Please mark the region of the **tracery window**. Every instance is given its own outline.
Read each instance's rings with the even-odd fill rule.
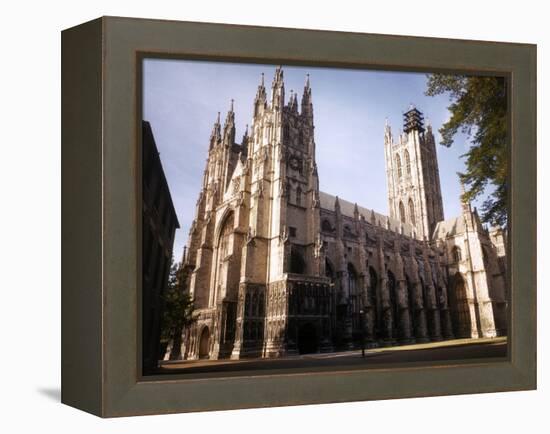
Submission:
[[[302,191],[300,187],[297,187],[296,192],[296,204],[297,206],[301,206],[302,200]]]
[[[355,295],[357,291],[357,275],[355,271],[355,269],[351,263],[349,264],[348,265],[348,286],[350,295]]]
[[[285,124],[283,128],[283,142],[286,144],[288,144],[290,139],[290,126],[287,124]]]
[[[322,230],[326,232],[332,232],[333,230],[331,223],[326,219],[325,218],[322,222]]]
[[[405,150],[405,158],[406,172],[409,176],[411,172],[411,170],[410,156],[408,150]]]
[[[225,219],[218,240],[216,260],[216,283],[214,287],[216,291],[223,293],[225,289],[226,282],[224,276],[224,271],[226,268],[226,259],[230,252],[230,238],[233,232],[234,218],[233,212]]]
[[[403,223],[407,222],[406,221],[405,209],[403,204],[400,200],[399,205],[399,213],[400,221]]]
[[[396,163],[398,178],[401,178],[402,176],[402,169],[401,160],[399,154],[396,154]]]
[[[462,259],[461,251],[460,247],[456,246],[454,246],[452,250],[452,255],[454,262],[459,263]]]
[[[415,225],[415,213],[414,204],[411,198],[410,198],[408,203],[409,207],[410,220],[413,225]]]

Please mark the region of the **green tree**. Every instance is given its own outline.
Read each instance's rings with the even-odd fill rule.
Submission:
[[[506,227],[507,223],[508,166],[507,155],[507,89],[505,77],[468,76],[462,75],[429,74],[425,95],[432,96],[448,93],[451,103],[448,108],[451,114],[450,119],[439,128],[442,138],[441,144],[448,147],[452,145],[457,131],[466,134],[471,140],[471,147],[462,157],[466,158],[466,170],[458,175],[465,188],[464,200],[472,201],[486,191],[487,186],[492,187],[481,206],[481,217],[484,223]]]
[[[161,348],[166,349],[169,342],[173,342],[170,359],[178,359],[182,357],[180,352],[182,335],[184,328],[191,324],[192,320],[193,305],[193,301],[191,296],[185,287],[185,277],[179,263],[172,263],[170,270],[167,289],[163,297],[164,305],[161,330]]]

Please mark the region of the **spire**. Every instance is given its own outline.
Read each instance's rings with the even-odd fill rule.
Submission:
[[[275,74],[272,86],[273,88],[282,86],[283,84],[283,78],[284,74],[282,68],[282,66],[278,65],[275,71]]]
[[[213,127],[210,138],[210,149],[212,149],[221,139],[221,134],[220,115],[220,111],[219,113],[218,111],[216,120],[213,126]]]
[[[335,198],[335,201],[334,206],[335,212],[340,213],[340,208],[339,199],[337,195]]]
[[[292,111],[296,112],[298,111],[297,102],[297,93],[294,93],[293,89],[292,91],[291,89],[291,93],[289,101],[289,107]]]
[[[230,105],[229,109],[227,113],[226,120],[226,124],[229,122],[233,122],[234,120],[234,99],[231,99],[230,101]]]
[[[224,128],[224,140],[226,141],[226,145],[234,144],[235,134],[235,122],[234,105],[234,101],[232,98],[230,102],[230,107],[226,117]]]
[[[254,103],[254,117],[261,113],[261,111],[265,108],[267,100],[266,92],[264,82],[264,74],[262,71],[260,83],[258,87]]]
[[[391,140],[390,140],[392,136],[391,128],[388,117],[385,118],[385,123],[384,130],[386,139],[390,141],[391,143]]]
[[[271,102],[272,106],[282,108],[284,105],[284,84],[283,77],[284,75],[281,65],[276,68],[275,74],[272,85],[272,89]]]
[[[357,203],[354,203],[354,218],[357,220],[359,217],[359,212]]]
[[[243,137],[241,143],[241,148],[242,146],[241,152],[243,157],[246,157],[248,152],[248,144],[249,140],[248,129],[248,123],[245,128],[245,133],[244,131]]]
[[[306,74],[306,79],[303,93],[301,103],[301,111],[302,115],[306,116],[313,117],[313,110],[311,94],[310,82],[310,78],[309,74]]]

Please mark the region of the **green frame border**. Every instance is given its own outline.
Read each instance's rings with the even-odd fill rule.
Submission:
[[[104,417],[228,409],[534,389],[536,383],[536,46],[531,45],[245,26],[105,17],[62,32],[62,402]],[[141,279],[139,258],[139,145],[138,63],[145,53],[152,57],[173,56],[200,59],[421,71],[466,71],[509,76],[511,93],[511,182],[510,219],[515,229],[509,234],[511,314],[507,360],[458,362],[426,366],[397,366],[364,370],[291,372],[218,378],[141,378],[138,359],[139,343],[138,310]]]

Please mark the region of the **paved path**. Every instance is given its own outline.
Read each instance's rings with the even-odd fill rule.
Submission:
[[[463,339],[424,344],[407,345],[366,350],[364,359],[360,350],[341,352],[303,355],[272,359],[210,360],[164,362],[158,373],[163,374],[177,374],[222,373],[226,375],[242,375],[244,371],[257,371],[254,373],[284,369],[300,370],[304,368],[319,368],[323,370],[367,368],[379,368],[383,365],[388,365],[405,363],[414,364],[424,364],[428,362],[467,360],[501,357],[506,357],[507,341],[505,337],[490,339]]]

